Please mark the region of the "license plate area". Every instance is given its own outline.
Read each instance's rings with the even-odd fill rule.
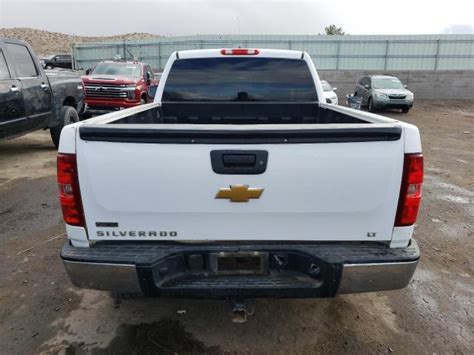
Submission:
[[[219,253],[210,254],[210,269],[213,274],[220,275],[260,275],[268,273],[268,253],[256,252],[243,252],[233,253],[221,252]]]

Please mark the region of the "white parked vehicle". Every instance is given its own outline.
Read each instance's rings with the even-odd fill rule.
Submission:
[[[327,103],[338,105],[338,98],[336,93],[334,92],[338,89],[333,87],[326,81],[321,79],[321,83],[323,91],[324,98],[325,98]]]
[[[80,287],[167,297],[230,298],[277,297],[330,297],[336,294],[397,289],[407,286],[419,260],[419,250],[412,236],[420,201],[423,176],[423,160],[418,129],[413,125],[373,114],[325,103],[323,88],[309,55],[300,51],[240,49],[179,51],[172,54],[162,75],[153,103],[101,116],[65,127],[62,133],[58,158],[58,178],[61,202],[68,238],[61,255],[72,282]]]

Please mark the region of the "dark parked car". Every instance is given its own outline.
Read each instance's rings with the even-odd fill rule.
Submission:
[[[55,70],[46,72],[42,69],[39,60],[33,50],[27,43],[12,39],[0,38],[0,139],[10,138],[22,135],[35,130],[44,129],[50,129],[51,136],[54,143],[58,147],[60,134],[63,126],[79,120],[79,114],[83,114],[85,94],[82,82],[79,76],[71,71]]]
[[[412,92],[406,89],[406,85],[403,85],[400,80],[396,77],[388,75],[374,75],[372,76],[366,76],[361,78],[356,86],[354,95],[357,96],[362,97],[362,105],[368,107],[369,112],[374,112],[378,109],[387,108],[396,108],[401,109],[403,113],[407,113],[413,105],[414,100],[414,96]]]
[[[51,57],[41,59],[42,64],[45,69],[61,68],[68,69],[72,69],[72,59],[71,55],[67,54],[56,54],[56,55],[49,56]]]

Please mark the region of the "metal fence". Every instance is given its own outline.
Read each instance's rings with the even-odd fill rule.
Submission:
[[[327,70],[474,70],[474,35],[409,35],[387,36],[380,35],[372,36],[323,36],[319,35],[309,36],[296,35],[292,36],[243,36],[228,35],[224,36],[207,36],[165,37],[150,41],[135,41],[90,43],[86,44],[78,43],[73,44],[74,65],[76,69],[84,69],[92,67],[100,60],[139,60],[149,63],[155,70],[162,70],[172,52],[182,50],[193,49],[243,47],[254,48],[268,48],[302,50],[309,53],[318,69]]]

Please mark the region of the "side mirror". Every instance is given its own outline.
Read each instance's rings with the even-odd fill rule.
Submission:
[[[90,75],[91,71],[91,69],[89,68],[85,70],[85,75]]]
[[[331,90],[336,91],[337,89],[337,87],[333,87],[333,89]]]
[[[405,88],[409,87],[405,84],[402,86]]]
[[[155,97],[158,86],[159,85],[153,85],[149,87],[147,93],[150,98],[154,98]]]

